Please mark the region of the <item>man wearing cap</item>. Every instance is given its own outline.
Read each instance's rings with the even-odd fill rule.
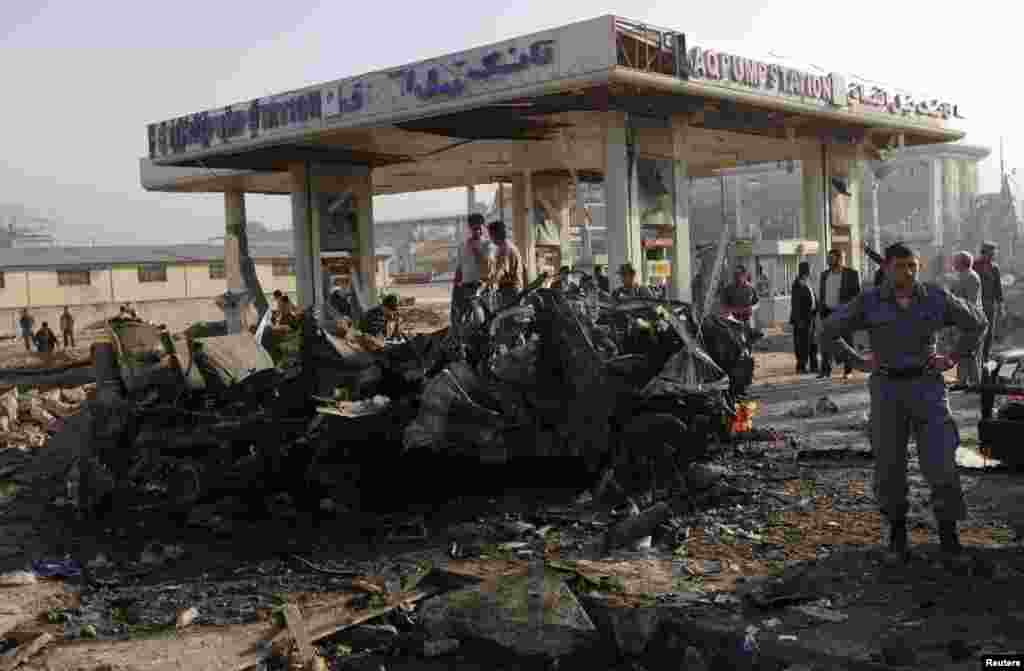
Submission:
[[[757,291],[750,281],[750,276],[745,266],[737,265],[735,269],[733,282],[722,288],[720,300],[723,312],[730,314],[737,319],[752,327],[753,308],[758,304],[760,299]]]
[[[469,237],[459,250],[453,287],[451,311],[452,323],[456,323],[470,298],[480,289],[481,285],[489,283],[493,272],[494,250],[491,242],[483,238],[484,218],[481,214],[475,213],[468,216]]]
[[[989,325],[981,350],[982,362],[988,362],[992,343],[998,323],[1003,315],[1003,295],[1000,268],[993,260],[998,249],[994,243],[987,242],[982,245],[980,254],[974,263],[974,269],[981,281],[981,298],[984,310]]]
[[[947,392],[942,374],[978,348],[986,325],[985,315],[938,285],[919,282],[920,256],[900,242],[885,249],[885,281],[881,287],[868,289],[832,313],[823,325],[822,343],[871,375],[869,385],[871,400],[870,432],[876,466],[875,491],[882,512],[890,524],[890,552],[898,559],[907,559],[907,442],[913,425],[921,469],[929,484],[943,552],[956,555],[961,552],[956,523],[967,515],[954,456],[960,437],[949,408]],[[936,352],[936,334],[947,326],[955,326],[960,334],[955,353],[947,355]],[[868,330],[872,351],[863,356],[846,341],[847,334],[860,330]]]
[[[564,265],[560,267],[558,278],[551,284],[551,288],[562,291],[564,293],[571,291],[573,287],[571,280],[571,274],[572,270],[570,266]]]
[[[635,267],[630,263],[625,263],[620,266],[619,271],[619,275],[621,279],[622,285],[614,290],[612,295],[616,300],[623,301],[633,299],[651,299],[652,295],[648,288],[637,284],[637,273]]]
[[[818,305],[821,321],[825,320],[836,310],[852,301],[861,292],[861,285],[858,271],[844,267],[844,253],[838,249],[832,249],[829,254],[829,268],[821,273],[818,296]],[[821,366],[819,378],[827,378],[831,376],[832,370],[832,359],[827,348],[823,347],[821,353]],[[844,379],[849,379],[853,369],[847,364],[844,368]]]
[[[594,269],[595,277],[598,288],[602,291],[607,293],[611,292],[609,279],[604,271],[604,266],[598,265]]]

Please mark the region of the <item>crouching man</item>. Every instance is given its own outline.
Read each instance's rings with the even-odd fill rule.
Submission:
[[[908,510],[907,449],[910,428],[914,427],[921,469],[929,485],[943,552],[956,557],[961,551],[956,523],[967,515],[954,458],[960,436],[951,414],[942,374],[978,348],[987,324],[984,314],[939,286],[918,281],[920,257],[904,244],[896,243],[885,250],[885,279],[881,286],[867,290],[836,311],[824,322],[822,343],[860,369],[870,373],[871,435],[876,464],[875,491],[880,507],[890,526],[890,557],[908,560],[906,516]],[[936,352],[936,334],[948,326],[955,326],[961,335],[955,353],[947,355]],[[858,330],[868,330],[872,351],[862,356],[842,336]]]

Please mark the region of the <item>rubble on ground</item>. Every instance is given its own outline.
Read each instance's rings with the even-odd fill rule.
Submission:
[[[698,388],[694,380],[724,367],[700,358],[673,322],[647,307],[655,336],[677,341],[647,352],[608,353],[618,336],[607,329],[609,344],[599,345],[600,319],[588,321],[571,302],[543,294],[516,328],[482,338],[456,336],[446,330],[397,343],[364,339],[347,322],[300,342],[288,367],[275,366],[247,341],[172,338],[182,372],[162,377],[172,360],[156,344],[157,329],[138,339],[126,362],[124,409],[134,418],[127,463],[101,463],[115,489],[139,494],[120,500],[124,510],[175,514],[183,529],[234,544],[244,534],[267,538],[306,526],[351,536],[361,523],[386,550],[373,560],[332,561],[295,556],[261,561],[234,560],[222,576],[177,580],[191,554],[177,543],[148,542],[128,554],[98,553],[81,559],[92,587],[79,603],[54,613],[62,640],[78,639],[76,654],[105,650],[113,639],[127,644],[182,630],[213,648],[237,630],[238,655],[271,669],[275,660],[375,669],[386,656],[459,658],[484,641],[525,656],[569,657],[610,643],[620,657],[655,671],[666,650],[695,668],[774,654],[774,646],[812,645],[814,627],[866,626],[864,607],[841,586],[849,584],[879,600],[886,568],[865,548],[876,544],[882,525],[869,499],[870,464],[853,463],[839,479],[828,476],[829,462],[847,462],[871,453],[807,444],[786,433],[737,423],[736,398],[709,382]],[[513,463],[522,457],[586,457],[597,407],[617,422],[600,426],[617,439],[605,444],[588,489],[572,503],[529,505],[530,512],[516,515],[485,514],[442,529],[411,513],[359,522],[366,482],[384,498],[401,499],[405,470],[446,488],[457,484],[428,475],[415,458],[467,457]],[[0,412],[21,427],[59,420],[82,410],[94,387],[0,396]],[[733,638],[722,644],[670,638],[686,620],[720,620]],[[1024,572],[1011,561],[969,566],[963,581],[985,574],[1001,585]],[[994,528],[964,534],[972,542],[1010,543],[1009,530]],[[887,643],[856,654],[900,661],[901,648]],[[911,535],[922,544],[933,531],[915,526]],[[146,532],[111,528],[112,539]],[[564,402],[576,392],[594,407]],[[473,584],[452,582],[451,575],[474,579]],[[60,646],[49,663],[60,666]],[[831,399],[825,415],[840,410]]]
[[[0,448],[40,449],[44,446],[50,436],[62,427],[61,420],[77,413],[95,387],[93,384],[80,387],[43,391],[36,389],[24,389],[12,388],[0,395]]]

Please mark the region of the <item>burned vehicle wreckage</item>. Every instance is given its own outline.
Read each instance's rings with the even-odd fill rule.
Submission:
[[[652,300],[613,302],[594,294],[569,295],[536,282],[500,311],[479,310],[469,319],[437,332],[385,344],[373,351],[352,346],[351,335],[318,307],[302,316],[297,357],[275,364],[264,348],[249,334],[199,338],[169,335],[162,328],[140,322],[109,324],[110,342],[94,345],[95,396],[63,431],[78,431],[79,454],[67,476],[69,494],[83,516],[98,515],[116,505],[161,505],[184,514],[196,503],[233,495],[260,509],[268,493],[287,491],[301,507],[315,507],[324,495],[350,508],[361,506],[371,471],[414,471],[421,465],[455,459],[505,467],[545,458],[569,458],[591,483],[603,469],[618,468],[649,475],[649,486],[660,473],[678,483],[679,470],[728,437],[737,408],[725,370],[742,369],[750,348],[725,325],[715,331],[717,360],[700,344],[710,334],[697,326],[687,304]]]

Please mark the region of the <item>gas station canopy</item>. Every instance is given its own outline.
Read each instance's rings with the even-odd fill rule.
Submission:
[[[939,99],[922,99],[868,84],[837,73],[809,72],[689,43],[685,34],[609,15],[450,55],[171,119],[147,127],[148,156],[141,160],[141,182],[148,191],[225,192],[227,221],[244,221],[244,193],[291,195],[299,304],[306,306],[321,302],[325,293],[315,277],[325,252],[350,252],[361,259],[356,274],[370,301],[375,294],[372,196],[491,183],[511,184],[512,229],[528,278],[566,256],[572,221],[578,230],[585,216],[580,181],[603,183],[608,264],[645,267],[644,231],[658,226],[671,231],[671,295],[684,301],[690,298],[689,181],[728,168],[771,161],[803,161],[803,239],[817,241],[820,256],[831,246],[833,229],[845,231],[848,246],[857,251],[860,227],[833,217],[831,184],[844,183],[843,198],[856,191],[862,162],[910,145],[947,142],[964,136],[950,125],[961,117],[958,105]],[[555,245],[539,231],[559,229]],[[583,251],[582,268],[594,264],[590,251]]]
[[[812,73],[689,44],[686,35],[613,16],[605,16],[438,58],[197,113],[148,125],[148,156],[141,162],[142,185],[149,190],[195,192],[239,191],[287,195],[294,191],[288,168],[296,163],[369,167],[373,172],[373,194],[384,194],[465,186],[469,177],[476,183],[499,182],[528,169],[535,174],[576,172],[584,179],[604,174],[608,112],[626,113],[634,119],[640,155],[672,159],[674,155],[670,118],[684,118],[689,126],[683,149],[691,177],[742,164],[802,157],[825,139],[840,147],[856,147],[870,152],[889,147],[951,141],[964,136],[949,125],[961,116],[959,106],[939,99],[919,99],[848,78],[840,73]]]

